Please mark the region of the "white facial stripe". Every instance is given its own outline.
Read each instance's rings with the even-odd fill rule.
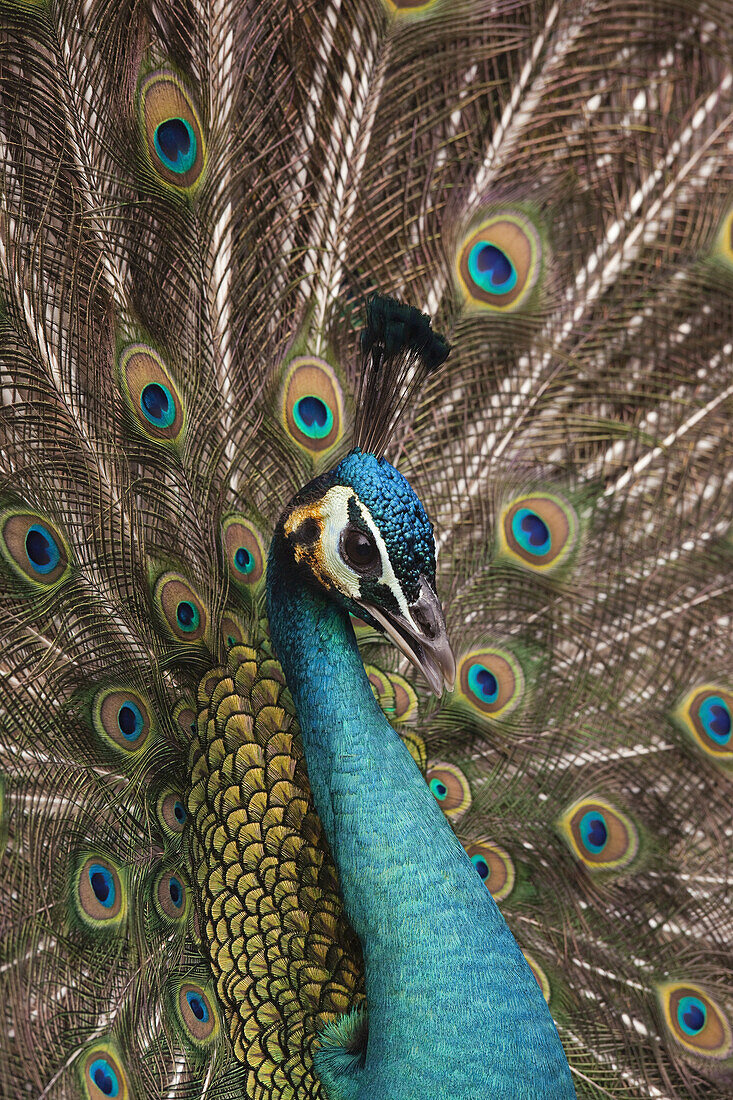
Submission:
[[[323,528],[321,543],[322,562],[341,591],[354,599],[359,600],[359,576],[343,560],[340,553],[340,534],[349,523],[348,503],[351,498],[355,498],[363,519],[373,538],[381,559],[381,574],[378,579],[389,588],[398,603],[400,611],[408,620],[412,621],[404,594],[394,572],[385,543],[368,509],[359,499],[354,490],[345,486],[335,486],[328,490],[319,505]]]
[[[322,565],[341,591],[355,600],[359,595],[359,579],[355,572],[349,568],[343,560],[339,551],[341,530],[349,523],[348,508],[348,501],[354,495],[352,490],[343,486],[335,486],[328,491],[319,503],[319,509],[322,521],[322,532],[320,543]]]

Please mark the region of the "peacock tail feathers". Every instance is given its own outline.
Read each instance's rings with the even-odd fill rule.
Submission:
[[[267,638],[264,592],[268,540],[285,503],[310,478],[332,467],[351,447],[364,299],[379,289],[425,308],[453,347],[389,446],[435,523],[439,588],[457,658],[456,691],[438,704],[369,626],[354,621],[372,685],[526,954],[556,1021],[580,1097],[726,1097],[733,1075],[730,885],[733,674],[730,669],[733,211],[730,3],[509,2],[164,3],[7,3],[2,4],[0,123],[0,588],[1,1091],[9,1097],[330,1096],[311,1068],[315,1048],[358,1062],[366,1042],[361,951],[342,909],[335,868],[312,802],[292,703]]]

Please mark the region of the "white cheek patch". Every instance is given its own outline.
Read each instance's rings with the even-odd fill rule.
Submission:
[[[381,574],[376,578],[389,589],[397,601],[401,613],[411,621],[407,603],[393,569],[385,543],[369,511],[350,487],[335,486],[326,493],[319,506],[322,524],[322,533],[320,543],[322,565],[340,590],[352,599],[358,600],[360,596],[360,576],[343,561],[340,552],[341,533],[349,524],[348,502],[353,497],[356,501],[363,520],[372,535],[380,557]]]
[[[356,600],[359,595],[359,577],[342,559],[339,548],[341,532],[349,524],[348,501],[354,495],[353,490],[343,486],[335,486],[327,491],[319,506],[321,516],[322,530],[320,541],[320,564],[332,581],[344,595]]]

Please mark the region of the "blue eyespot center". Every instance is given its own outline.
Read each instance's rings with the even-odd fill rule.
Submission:
[[[583,842],[588,850],[594,854],[600,853],[606,845],[608,838],[608,831],[606,823],[600,812],[594,810],[586,813],[580,821],[580,832]]]
[[[179,800],[174,802],[173,811],[174,815],[179,823],[184,824],[187,818],[187,813],[181,801]]]
[[[731,741],[732,723],[730,710],[724,699],[719,696],[708,696],[701,705],[699,712],[701,722],[706,733],[716,742],[722,746],[726,745]]]
[[[177,622],[182,630],[188,632],[194,631],[198,627],[200,620],[199,613],[195,605],[188,601],[180,601],[177,606],[176,613]]]
[[[550,550],[551,544],[550,532],[546,523],[537,513],[526,508],[519,508],[513,518],[512,523],[512,532],[518,544],[526,551],[535,556],[540,556],[545,554]]]
[[[142,713],[138,706],[131,700],[127,700],[119,709],[117,719],[120,731],[127,741],[133,741],[137,740],[142,732],[144,727],[144,721]]]
[[[473,863],[479,875],[484,882],[488,880],[490,876],[490,868],[483,856],[477,854],[471,857]]]
[[[506,253],[493,243],[485,241],[479,241],[472,248],[468,258],[468,268],[470,276],[482,290],[491,294],[500,295],[510,293],[516,286],[518,279],[517,271]]]
[[[468,674],[468,683],[469,687],[481,702],[492,703],[497,700],[499,692],[499,684],[495,675],[483,665],[478,662],[470,666]]]
[[[179,117],[172,117],[160,123],[155,130],[154,141],[155,150],[165,167],[171,171],[181,175],[189,171],[195,163],[197,152],[197,144],[195,135],[192,127],[188,121]]]
[[[323,439],[332,431],[334,421],[332,412],[326,403],[320,398],[314,395],[305,395],[296,402],[293,409],[293,417],[298,428],[308,437],[318,439]]]
[[[183,888],[181,882],[174,876],[170,876],[169,883],[169,891],[171,900],[176,908],[180,909],[183,903]]]
[[[446,785],[439,779],[435,778],[430,781],[430,788],[435,797],[440,801],[443,801],[447,797],[448,789]]]
[[[147,384],[142,390],[140,400],[141,409],[147,420],[157,428],[168,428],[176,418],[176,405],[171,391],[161,383],[156,382]]]
[[[91,864],[88,870],[89,881],[93,892],[98,902],[105,908],[110,908],[114,907],[116,893],[114,879],[108,868],[97,864]]]
[[[90,1078],[102,1094],[109,1097],[116,1097],[119,1093],[119,1082],[115,1071],[107,1059],[101,1058],[97,1058],[91,1064],[89,1068]]]
[[[238,571],[244,574],[249,574],[255,569],[255,559],[251,552],[244,546],[239,546],[234,555],[234,563]]]
[[[698,997],[686,996],[680,999],[677,1010],[678,1023],[683,1031],[689,1035],[698,1035],[705,1025],[707,1017],[706,1006]]]
[[[194,992],[189,990],[186,994],[186,999],[193,1014],[200,1022],[205,1023],[209,1021],[209,1011],[205,1002],[202,997]]]
[[[40,524],[34,524],[28,529],[25,539],[26,554],[35,572],[46,575],[56,568],[60,560],[60,551],[57,543],[46,527]]]

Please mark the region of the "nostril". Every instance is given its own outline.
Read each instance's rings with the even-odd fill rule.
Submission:
[[[436,634],[435,624],[425,613],[421,608],[415,607],[412,611],[414,619],[425,637],[429,639],[435,638]]]

